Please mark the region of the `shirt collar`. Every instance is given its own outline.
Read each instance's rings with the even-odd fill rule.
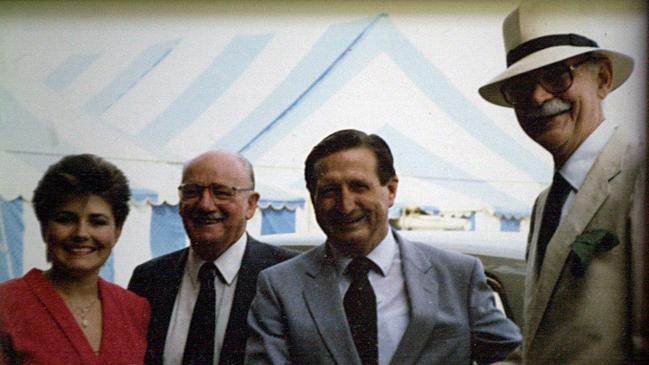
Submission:
[[[398,248],[394,237],[390,229],[384,238],[367,256],[367,257],[379,267],[382,272],[377,273],[381,275],[386,276],[389,271]],[[342,275],[348,264],[351,262],[352,258],[344,255],[334,247],[330,245],[332,255],[335,260],[337,270],[339,275]]]
[[[231,285],[238,274],[247,243],[247,233],[245,233],[231,246],[216,259],[214,263],[220,272],[227,286]],[[205,261],[198,256],[190,246],[190,254],[188,258],[188,268],[192,284],[197,287],[200,287],[198,276],[199,269]]]
[[[578,191],[581,187],[585,179],[587,174],[593,165],[597,157],[613,134],[618,126],[615,123],[604,120],[582,143],[559,170],[562,176],[569,182],[573,189]]]

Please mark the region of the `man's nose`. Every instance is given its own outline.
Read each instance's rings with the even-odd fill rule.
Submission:
[[[343,213],[349,213],[355,209],[356,205],[354,194],[347,189],[343,189],[340,194],[338,205],[339,207],[339,211]]]
[[[531,86],[531,90],[529,92],[529,99],[531,103],[538,106],[555,97],[554,95],[548,91],[538,82]]]
[[[209,188],[204,188],[201,193],[196,204],[197,207],[204,210],[212,210],[214,209],[216,204],[215,205],[214,199],[211,192]]]

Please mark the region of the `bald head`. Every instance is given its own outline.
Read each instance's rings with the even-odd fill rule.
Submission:
[[[190,243],[193,251],[206,261],[213,261],[241,238],[246,229],[247,221],[252,218],[255,212],[260,195],[254,191],[254,175],[252,166],[249,161],[242,156],[221,151],[208,151],[187,162],[183,168],[182,181],[182,191],[179,208],[185,229],[190,239]]]
[[[238,170],[247,177],[249,186],[255,189],[255,181],[253,167],[249,160],[241,155],[217,150],[212,150],[201,154],[191,160],[187,161],[183,166],[182,181],[185,182],[188,172],[197,166],[200,168],[212,166],[214,168],[218,168],[218,166],[227,166],[234,170]]]

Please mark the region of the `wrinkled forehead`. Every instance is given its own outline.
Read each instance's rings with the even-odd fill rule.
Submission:
[[[346,178],[378,178],[377,171],[377,157],[371,149],[364,147],[356,147],[354,148],[342,150],[328,155],[317,161],[314,166],[316,178],[316,182],[329,179]]]
[[[212,183],[219,183],[227,185],[235,185],[250,184],[250,179],[245,162],[233,155],[223,154],[212,153],[202,155],[192,160],[186,164],[183,170],[182,183],[201,183],[205,184]]]

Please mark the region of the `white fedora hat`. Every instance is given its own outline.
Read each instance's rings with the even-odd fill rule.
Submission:
[[[488,101],[495,104],[507,107],[511,106],[505,101],[501,92],[501,86],[504,81],[518,75],[582,54],[592,52],[608,57],[612,64],[613,74],[612,90],[616,89],[628,78],[632,71],[634,62],[632,58],[617,52],[600,48],[597,43],[586,35],[588,27],[588,13],[592,11],[595,4],[588,2],[564,1],[540,1],[524,3],[507,16],[503,24],[503,34],[507,59],[507,69],[498,75],[478,90],[481,96]]]

